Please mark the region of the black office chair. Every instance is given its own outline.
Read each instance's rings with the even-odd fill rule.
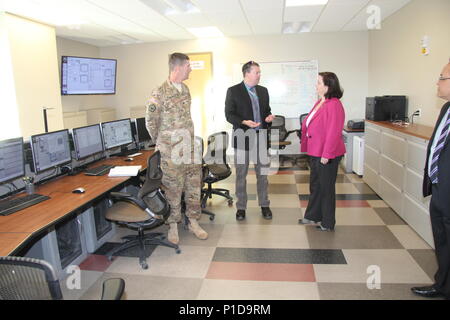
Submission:
[[[58,278],[52,266],[46,261],[32,258],[9,256],[0,257],[0,300],[62,300],[63,298]],[[113,278],[104,280],[101,300],[120,300],[123,294],[125,287],[125,283],[123,279],[119,278]]]
[[[212,184],[225,179],[229,177],[232,173],[231,167],[228,165],[226,157],[226,151],[228,147],[229,140],[229,136],[227,132],[223,131],[210,135],[208,138],[206,154],[204,158],[203,175],[203,182],[207,184],[207,188],[202,188],[202,196],[201,207],[206,208],[207,198],[211,199],[213,194],[221,196],[228,199],[228,204],[230,207],[233,203],[233,199],[230,195],[229,190],[221,188],[212,188]]]
[[[146,261],[145,245],[161,245],[174,248],[177,254],[181,252],[178,246],[166,240],[166,237],[161,233],[150,233],[144,234],[144,229],[153,229],[162,225],[170,214],[170,207],[161,190],[162,171],[160,167],[160,152],[156,151],[149,157],[145,181],[136,195],[122,192],[112,192],[108,195],[114,204],[107,211],[105,215],[106,219],[122,224],[132,229],[137,229],[139,235],[131,235],[122,238],[126,241],[116,248],[112,249],[107,255],[109,260],[119,252],[138,245],[140,246],[140,252],[139,263],[143,269],[147,269],[148,265]]]
[[[302,153],[298,155],[296,162],[299,166],[303,168],[308,169],[308,163],[309,157],[306,153]],[[301,129],[297,130],[297,135],[299,139],[299,141],[301,141],[302,129],[302,124],[304,120],[308,115],[308,113],[304,113],[299,116],[299,122],[300,128]],[[303,160],[304,160],[304,162],[300,161]]]
[[[285,117],[280,115],[276,115],[272,122],[270,130],[270,145],[272,149],[284,150],[287,146],[293,143],[287,139],[290,134],[296,132],[298,135],[298,130],[293,130],[287,131],[285,124]],[[291,155],[279,154],[279,159],[281,166],[284,166],[284,162],[289,159],[295,165],[296,161],[296,157]],[[275,130],[278,130],[278,138],[271,133]]]

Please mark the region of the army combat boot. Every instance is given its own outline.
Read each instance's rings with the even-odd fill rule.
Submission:
[[[168,232],[168,241],[169,241],[174,244],[178,244],[179,243],[178,228],[177,223],[170,223],[170,228]]]
[[[193,233],[194,233],[197,238],[203,240],[207,239],[208,237],[208,233],[200,227],[197,220],[189,218],[189,230]]]

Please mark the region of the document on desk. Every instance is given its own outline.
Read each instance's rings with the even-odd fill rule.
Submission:
[[[132,176],[137,176],[142,166],[140,165],[138,166],[116,166],[110,170],[109,174],[108,175],[109,177],[113,177]]]

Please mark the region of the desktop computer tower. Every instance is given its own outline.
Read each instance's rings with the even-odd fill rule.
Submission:
[[[406,96],[378,96],[374,97],[366,97],[366,119],[374,121],[394,121],[399,120],[404,121],[407,116],[407,101]]]

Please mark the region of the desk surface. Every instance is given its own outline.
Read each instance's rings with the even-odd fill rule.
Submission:
[[[41,194],[49,196],[51,199],[42,202],[7,216],[0,216],[0,256],[10,254],[21,246],[25,241],[41,231],[54,224],[68,215],[87,205],[111,190],[130,179],[130,177],[108,177],[108,175],[98,176],[87,176],[82,173],[72,176],[62,176],[36,187],[35,192]],[[141,165],[144,170],[147,166],[147,159],[154,151],[142,151],[142,155],[134,157],[134,161],[130,162],[125,162],[123,157],[114,157],[97,162],[91,165],[96,166],[101,164],[122,165]],[[73,194],[72,190],[79,187],[85,188],[86,192],[82,194]]]
[[[411,124],[407,127],[403,127],[396,125],[395,125],[388,121],[378,121],[364,120],[366,121],[373,124],[377,125],[397,131],[405,134],[410,135],[427,140],[430,140],[434,129],[433,127],[419,124]]]

